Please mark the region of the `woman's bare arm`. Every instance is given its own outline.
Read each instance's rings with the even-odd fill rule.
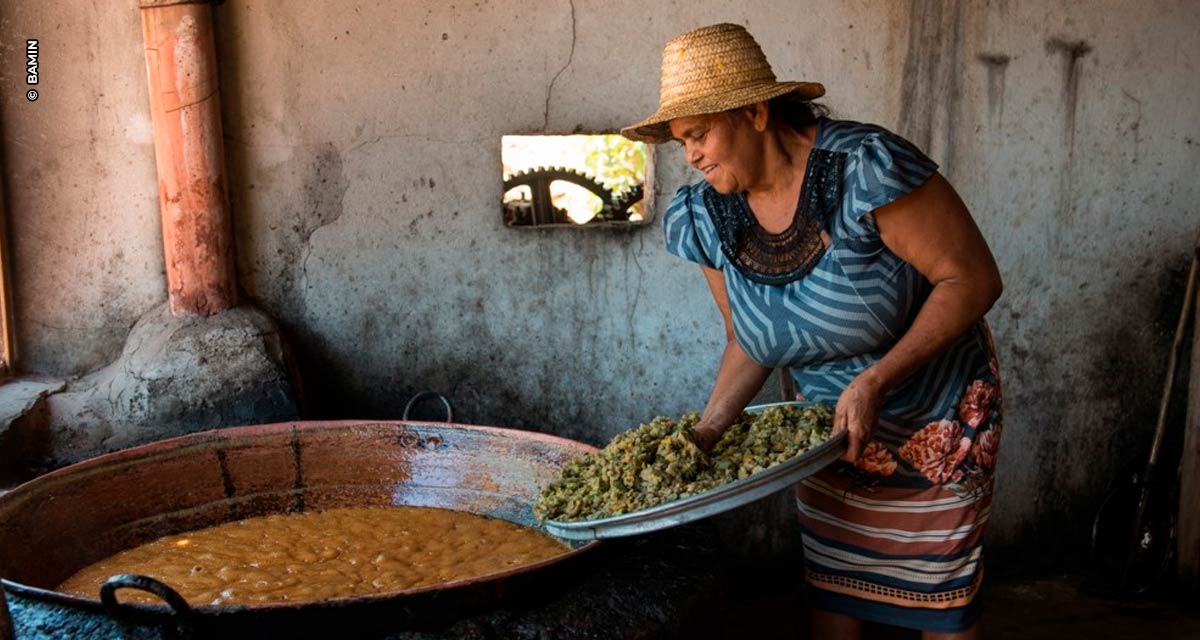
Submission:
[[[712,447],[731,423],[738,417],[748,402],[755,396],[770,373],[770,369],[761,365],[748,356],[734,337],[731,313],[725,287],[724,275],[721,271],[706,267],[702,268],[715,301],[724,319],[726,342],[712,392],[695,432],[698,446],[707,451]]]
[[[885,245],[896,255],[910,264],[933,284],[932,290],[910,327],[884,357],[857,377],[839,398],[834,427],[849,429],[849,449],[845,459],[855,461],[870,439],[878,420],[879,407],[886,392],[953,343],[986,313],[1001,294],[1002,282],[993,256],[964,204],[952,187],[940,174],[936,174],[924,184],[905,196],[874,211],[875,220]]]

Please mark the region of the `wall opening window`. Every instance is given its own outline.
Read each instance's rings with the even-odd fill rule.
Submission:
[[[647,224],[651,217],[645,196],[652,170],[648,145],[631,141],[617,134],[541,136],[502,136],[502,156],[504,189],[502,208],[505,224],[512,227],[564,226],[569,227],[622,226]]]

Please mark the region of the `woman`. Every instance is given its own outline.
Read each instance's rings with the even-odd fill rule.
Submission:
[[[688,164],[703,173],[704,181],[678,190],[663,220],[668,250],[700,265],[724,321],[727,340],[711,396],[694,434],[701,447],[710,447],[761,387],[772,367],[787,367],[804,399],[836,405],[834,429],[848,432],[845,460],[797,485],[814,638],[860,637],[862,620],[922,630],[925,638],[980,638],[977,593],[982,575],[981,539],[988,512],[1000,427],[1000,392],[993,347],[982,317],[1002,292],[1000,278],[991,253],[961,200],[929,159],[907,141],[879,127],[824,118],[809,101],[825,93],[818,83],[777,82],[757,42],[738,25],[722,24],[694,30],[669,41],[663,53],[660,107],[653,116],[622,131],[629,138],[651,142],[680,141]]]

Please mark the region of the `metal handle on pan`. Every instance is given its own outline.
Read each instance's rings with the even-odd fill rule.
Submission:
[[[436,398],[440,400],[446,411],[446,418],[444,422],[453,423],[453,408],[449,399],[445,396],[437,392],[429,391],[424,391],[413,396],[407,403],[402,415],[402,420],[408,420],[412,408],[420,401],[429,398]]]
[[[191,629],[188,620],[191,610],[185,599],[176,591],[166,584],[151,577],[134,574],[117,574],[107,579],[100,589],[100,599],[107,612],[115,618],[119,618],[126,612],[125,605],[117,600],[116,593],[117,589],[128,588],[148,592],[163,600],[172,611],[180,638],[191,638]]]

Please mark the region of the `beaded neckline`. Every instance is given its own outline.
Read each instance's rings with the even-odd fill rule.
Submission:
[[[723,195],[710,188],[704,191],[705,204],[714,222],[722,250],[731,264],[749,279],[765,284],[782,285],[802,278],[810,272],[824,253],[821,230],[831,233],[830,224],[841,199],[841,184],[846,154],[813,147],[810,153],[801,190],[791,224],[782,232],[773,234],[764,229],[753,215],[743,193]]]

